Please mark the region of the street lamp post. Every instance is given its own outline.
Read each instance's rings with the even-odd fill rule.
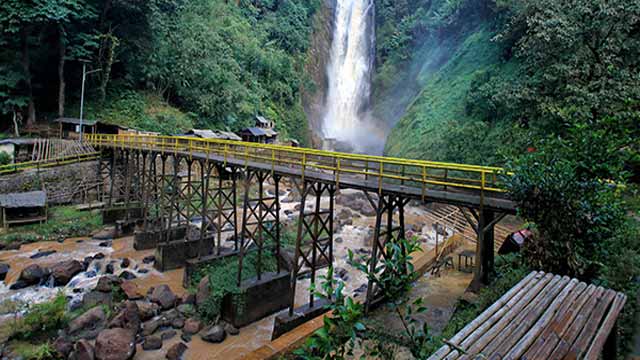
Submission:
[[[79,137],[81,142],[83,139],[83,114],[84,96],[85,86],[86,76],[93,73],[100,71],[102,69],[98,69],[92,70],[88,72],[86,70],[86,64],[90,61],[82,61],[83,63],[83,73],[82,77],[81,96],[80,113],[79,117],[80,121]]]

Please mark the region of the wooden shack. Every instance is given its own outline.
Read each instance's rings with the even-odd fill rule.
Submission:
[[[47,221],[47,196],[45,191],[33,191],[32,192],[0,194],[0,209],[1,213],[0,220],[3,228],[8,228],[12,225],[18,225],[38,222],[43,223]]]
[[[66,139],[80,139],[81,124],[82,122],[82,133],[87,134],[91,134],[96,133],[97,121],[84,119],[83,120],[75,118],[58,118],[53,122],[58,123],[59,137]]]
[[[246,142],[265,143],[267,142],[267,136],[266,132],[262,129],[257,127],[249,127],[240,131],[238,134],[242,139],[242,140]]]

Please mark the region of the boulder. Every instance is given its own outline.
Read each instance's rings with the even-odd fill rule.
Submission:
[[[150,296],[150,300],[155,303],[159,304],[164,310],[172,308],[175,304],[177,299],[176,295],[172,292],[168,285],[162,285],[155,287]]]
[[[184,343],[180,342],[179,342],[170,347],[166,354],[166,359],[171,360],[177,360],[181,359],[184,352],[188,349],[186,345]]]
[[[10,290],[17,290],[25,288],[31,285],[22,280],[17,280],[17,281],[13,283],[10,287]]]
[[[43,251],[39,251],[35,254],[30,256],[31,259],[37,259],[51,255],[57,252],[56,250],[45,250]]]
[[[143,336],[147,336],[153,334],[159,327],[163,326],[163,321],[165,321],[161,318],[160,317],[147,321],[142,324],[142,334]]]
[[[82,263],[76,260],[68,260],[56,264],[51,267],[51,274],[53,277],[55,286],[63,286],[67,284],[75,275],[83,271],[83,267]]]
[[[93,307],[97,305],[102,305],[111,306],[113,301],[113,297],[112,293],[109,293],[97,291],[93,291],[86,293],[83,297],[83,305],[85,308],[89,308]]]
[[[142,346],[143,350],[148,351],[152,350],[156,350],[162,348],[163,342],[162,338],[158,336],[146,336],[143,341]]]
[[[146,321],[152,318],[157,315],[158,315],[160,308],[157,304],[146,301],[136,301],[137,306],[138,308],[139,316],[142,321]]]
[[[96,360],[125,360],[132,359],[135,354],[136,347],[135,338],[135,333],[129,330],[121,328],[104,329],[97,337],[95,345],[95,356]]]
[[[71,352],[74,348],[74,346],[73,342],[69,339],[63,336],[60,336],[54,341],[52,345],[56,352],[59,356],[61,358],[67,358]]]
[[[196,305],[199,306],[203,305],[211,293],[211,290],[209,285],[209,281],[207,276],[206,276],[201,279],[201,280],[198,285],[196,296]]]
[[[121,263],[120,267],[123,268],[127,268],[129,267],[131,263],[129,259],[127,258],[123,258],[121,262]]]
[[[9,265],[4,263],[0,263],[0,281],[4,281],[10,269],[10,267]]]
[[[77,342],[73,348],[73,350],[70,354],[69,359],[74,360],[95,360],[94,348],[92,344],[88,341],[84,339],[82,339]]]
[[[130,300],[138,300],[143,298],[143,296],[140,292],[137,285],[133,281],[124,280],[120,286],[126,297]]]
[[[185,321],[183,329],[183,333],[190,334],[195,334],[199,332],[202,328],[202,323],[198,320],[195,318],[189,318]]]
[[[139,311],[138,307],[136,303],[132,301],[126,301],[123,307],[110,322],[108,328],[122,328],[130,330],[136,333],[138,332],[141,323],[139,315]]]
[[[22,270],[19,279],[20,280],[29,285],[39,284],[42,279],[48,275],[48,271],[36,264],[31,264]]]
[[[92,339],[101,331],[105,324],[106,320],[106,316],[102,307],[98,306],[91,309],[69,322],[68,329],[68,334],[76,337]]]
[[[126,271],[121,272],[119,276],[120,279],[127,280],[132,280],[138,277],[134,274],[130,272],[125,270]]]
[[[169,340],[176,336],[177,334],[178,333],[174,330],[168,330],[170,331],[166,331],[161,334],[161,339],[164,341]]]
[[[224,325],[224,329],[227,334],[234,336],[239,334],[239,329],[238,329],[231,324],[227,323]]]
[[[202,340],[212,343],[219,343],[223,342],[226,337],[226,333],[222,325],[215,325],[203,330],[201,336]]]
[[[116,228],[114,227],[107,227],[92,236],[92,239],[97,240],[111,240],[115,237],[116,233]]]
[[[145,264],[149,264],[155,262],[155,257],[154,255],[150,255],[143,258],[143,263]]]
[[[97,284],[95,288],[95,290],[102,292],[111,292],[114,288],[118,286],[122,283],[121,279],[115,276],[111,275],[106,275],[108,276],[103,276],[99,279]]]

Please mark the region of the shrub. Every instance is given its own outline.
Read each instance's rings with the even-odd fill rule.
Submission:
[[[59,293],[55,298],[48,302],[32,305],[26,312],[22,318],[18,319],[13,336],[14,338],[27,340],[50,334],[54,334],[59,329],[63,328],[67,324],[66,311],[67,300],[63,293]]]
[[[12,158],[11,155],[6,152],[2,151],[0,151],[0,166],[9,164],[12,162]]]

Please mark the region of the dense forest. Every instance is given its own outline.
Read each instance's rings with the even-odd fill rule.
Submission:
[[[308,135],[305,117],[300,102],[300,92],[306,79],[302,71],[311,32],[312,17],[320,3],[316,0],[290,1],[157,0],[138,2],[114,0],[11,0],[0,3],[0,113],[8,124],[13,119],[21,127],[28,127],[37,120],[53,119],[59,116],[78,117],[82,64],[87,64],[88,76],[86,117],[171,134],[193,126],[236,130],[249,124],[254,115],[260,113],[277,120],[279,129],[287,136],[306,141]]]

